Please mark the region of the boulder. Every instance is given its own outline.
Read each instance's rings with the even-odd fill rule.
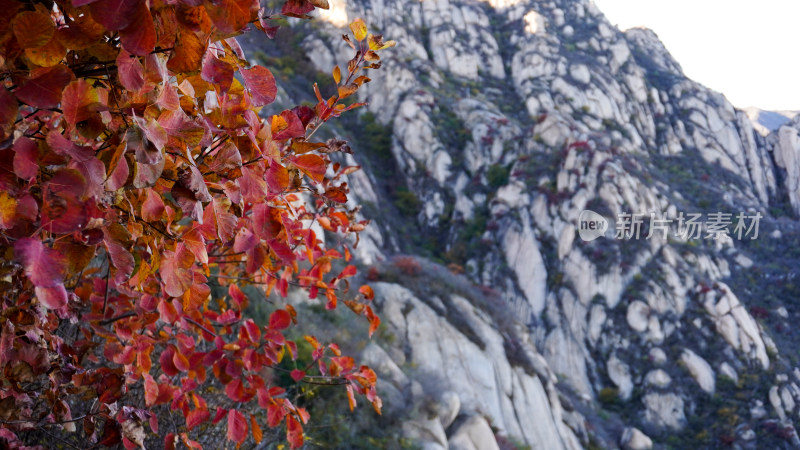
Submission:
[[[650,450],[653,446],[652,439],[635,427],[626,427],[624,430],[620,439],[620,445],[623,450]]]
[[[619,395],[622,400],[626,401],[630,399],[634,387],[628,366],[617,357],[616,354],[612,354],[607,363],[608,375],[612,382],[616,385],[619,390]]]
[[[709,364],[701,357],[689,349],[685,349],[682,354],[680,360],[698,384],[702,390],[708,393],[713,393],[715,390],[715,373]]]
[[[450,450],[500,450],[491,427],[483,417],[476,415],[472,415],[458,425],[451,435],[448,443]]]
[[[687,423],[684,410],[684,402],[681,397],[673,393],[668,393],[664,394],[658,393],[649,393],[642,398],[645,406],[645,420],[649,423],[660,428],[669,428],[675,430],[679,430],[685,427]]]

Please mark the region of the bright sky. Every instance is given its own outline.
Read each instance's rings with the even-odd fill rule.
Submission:
[[[721,92],[737,107],[755,106],[769,110],[800,110],[800,33],[797,28],[800,17],[800,1],[796,0],[593,0],[610,22],[624,30],[631,27],[646,26],[655,32],[682,67],[686,75],[710,88]]]

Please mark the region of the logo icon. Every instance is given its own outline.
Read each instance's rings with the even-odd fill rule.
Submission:
[[[587,209],[582,211],[579,216],[578,225],[578,231],[581,239],[588,242],[605,235],[605,233],[608,229],[608,221],[606,218],[595,212]]]

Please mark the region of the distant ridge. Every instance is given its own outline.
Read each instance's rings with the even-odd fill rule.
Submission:
[[[793,119],[797,115],[799,111],[769,111],[754,107],[748,107],[743,109],[752,123],[755,130],[764,137],[771,132],[776,130]]]

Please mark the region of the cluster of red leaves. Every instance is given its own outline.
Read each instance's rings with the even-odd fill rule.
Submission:
[[[278,89],[268,68],[248,63],[235,37],[250,25],[274,36],[275,29],[256,0],[61,0],[38,2],[0,0],[4,13],[0,18],[0,281],[2,296],[0,347],[0,446],[21,447],[19,432],[55,426],[79,434],[86,445],[142,446],[147,426],[158,435],[157,405],[167,405],[186,419],[182,430],[162,436],[166,449],[180,443],[197,448],[191,431],[203,423],[227,420],[227,437],[238,445],[250,436],[260,443],[263,423],[272,428],[284,424],[291,447],[300,447],[309,413],[292,403],[273,381],[278,362],[297,356],[297,346],[283,334],[298,319],[290,304],[273,311],[265,327],[242,315],[249,301],[241,287],[251,285],[286,296],[290,284],[306,289],[312,299],[322,295],[329,310],[336,307],[339,296],[349,308],[370,320],[370,335],[380,322],[371,309],[372,291],[367,285],[350,294],[347,279],[355,274],[348,248],[327,249],[310,225],[315,222],[330,233],[356,234],[365,227],[346,206],[348,187],[343,177],[357,169],[331,162],[331,154],[350,150],[343,141],[315,142],[311,136],[325,121],[357,106],[339,103],[370,79],[359,73],[381,66],[376,52],[394,44],[369,33],[360,18],[350,26],[355,38],[343,37],[355,53],[345,71],[333,70],[339,94],[325,100],[315,86],[317,104],[269,114],[262,108],[274,101]],[[290,373],[296,381],[323,380],[346,385],[351,409],[359,393],[380,410],[374,371],[341,354],[336,344],[321,345],[313,336],[305,337],[314,346],[314,365]],[[328,7],[325,0],[287,0],[280,13],[304,18],[316,7]],[[228,403],[209,405],[200,392],[210,383],[223,387]],[[259,414],[249,414],[243,405],[256,400]],[[77,404],[87,406],[77,418],[72,413]]]

